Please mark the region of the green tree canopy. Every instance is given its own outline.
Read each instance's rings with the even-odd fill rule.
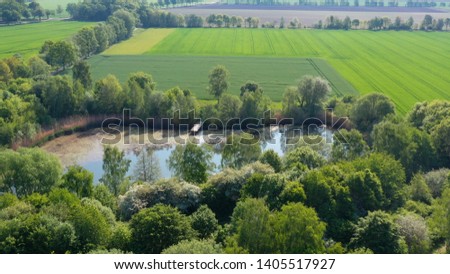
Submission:
[[[164,250],[164,249],[176,244],[183,240],[188,240],[192,238],[194,234],[193,230],[192,230],[189,218],[183,215],[176,209],[172,207],[163,205],[157,205],[153,207],[141,210],[139,213],[135,214],[131,220],[130,224],[132,235],[132,251],[136,253],[159,253]]]
[[[103,167],[104,174],[99,181],[106,185],[115,196],[118,196],[119,192],[119,188],[121,184],[124,180],[129,168],[131,161],[125,158],[125,154],[116,147],[110,146],[104,146]]]
[[[212,95],[219,100],[220,96],[225,92],[228,90],[229,84],[229,80],[230,74],[228,70],[223,66],[222,65],[218,65],[211,70],[209,74],[209,82],[208,89],[211,95]]]
[[[62,168],[59,160],[54,156],[49,154],[38,148],[21,148],[16,151],[8,150],[4,150],[0,152],[0,187],[5,191],[11,192],[20,197],[23,196],[30,195],[35,192],[43,194],[49,192],[58,182],[61,176]]]
[[[204,146],[199,146],[190,142],[184,146],[178,145],[172,153],[168,161],[169,167],[175,174],[177,176],[188,182],[196,183],[198,184],[206,182],[208,175],[214,167],[214,164],[212,162],[212,151],[208,147]]]
[[[405,247],[398,227],[393,220],[392,216],[382,211],[375,211],[370,213],[365,218],[360,218],[357,225],[356,232],[351,242],[351,246],[355,248],[368,248],[376,254],[396,254],[405,253]]]
[[[356,127],[362,131],[366,131],[370,132],[373,126],[379,122],[383,120],[384,117],[395,112],[395,106],[387,96],[383,94],[377,93],[372,93],[363,96],[356,101],[351,111],[350,117],[352,122],[356,125]]]

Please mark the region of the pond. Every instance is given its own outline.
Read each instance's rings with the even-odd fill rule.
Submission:
[[[167,161],[175,148],[178,140],[191,138],[187,132],[176,136],[171,132],[164,130],[157,131],[152,135],[156,139],[168,138],[166,143],[155,145],[150,143],[145,133],[133,132],[128,134],[118,133],[114,135],[108,134],[100,129],[93,129],[88,131],[76,133],[56,138],[44,144],[42,148],[58,157],[64,167],[77,164],[94,173],[94,182],[97,183],[103,174],[102,164],[103,152],[103,141],[115,138],[122,141],[113,144],[125,152],[126,158],[132,161],[127,175],[132,175],[136,163],[140,152],[143,147],[152,147],[155,155],[159,162],[162,178],[171,178],[173,174],[167,165]],[[282,129],[274,126],[273,128],[266,128],[261,130],[260,146],[263,152],[272,149],[281,156],[293,145],[304,132],[299,128]],[[314,135],[321,136],[326,144],[331,144],[333,139],[333,133],[331,130],[322,128],[315,131]],[[212,160],[216,166],[215,173],[221,171],[221,163],[222,157],[219,149],[215,149]],[[198,144],[204,144],[212,134],[217,134],[214,132],[200,132],[196,137]],[[226,139],[222,136],[221,140]],[[212,145],[217,148],[218,145]]]

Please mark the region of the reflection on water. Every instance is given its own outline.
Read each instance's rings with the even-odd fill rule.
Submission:
[[[103,147],[101,141],[104,135],[99,129],[81,133],[75,134],[68,136],[63,136],[44,144],[43,149],[56,155],[60,158],[64,166],[69,166],[75,163],[94,173],[94,182],[98,182],[103,173],[102,165]],[[262,130],[260,145],[263,152],[272,149],[281,156],[298,141],[303,132],[299,128],[283,129],[276,128]],[[153,148],[155,157],[159,162],[161,173],[161,177],[168,178],[174,176],[167,165],[167,161],[176,145],[170,144]],[[133,140],[139,140],[140,136],[137,134],[131,134],[128,136],[131,141],[130,145],[118,144],[119,148],[125,151],[126,158],[132,161],[127,175],[132,175],[135,166],[138,160],[139,152],[143,145],[138,145],[139,142],[133,143]],[[328,145],[332,143],[333,133],[327,129],[319,129],[311,137],[312,140],[319,136],[325,140]],[[216,167],[215,172],[221,171],[221,161],[222,157],[220,152],[215,148],[212,160]],[[197,137],[200,141],[199,144],[203,144],[205,137],[201,131]],[[162,132],[162,136],[168,133]]]

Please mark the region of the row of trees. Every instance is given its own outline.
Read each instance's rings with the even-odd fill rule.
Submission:
[[[58,6],[58,9],[56,11],[43,8],[39,3],[34,1],[14,0],[6,0],[1,2],[0,3],[0,22],[11,23],[19,22],[23,19],[28,20],[32,19],[41,21],[45,16],[47,19],[51,16],[57,14],[55,13],[61,14],[63,11],[61,6]],[[26,3],[29,2],[29,4]]]
[[[360,6],[373,7],[382,7],[386,6],[391,7],[399,7],[399,2],[395,0],[382,1],[378,0],[355,0],[351,1],[345,0],[327,0],[323,1],[309,0],[253,0],[229,0],[226,4],[233,5],[266,5],[273,6],[280,5],[287,6],[291,5],[296,6],[308,6],[343,7],[347,7],[352,5],[356,7]],[[439,3],[432,1],[418,1],[408,0],[405,5],[407,7],[436,7]],[[438,5],[445,8],[446,2],[442,2]]]
[[[412,30],[417,29],[429,31],[439,31],[448,30],[450,23],[450,18],[442,19],[444,18],[435,19],[430,15],[426,15],[420,24],[415,24],[414,19],[411,17],[404,21],[400,17],[396,17],[394,21],[387,17],[376,17],[365,22],[361,22],[360,20],[351,18],[347,16],[343,20],[333,16],[328,16],[324,22],[321,21],[312,27],[322,29],[343,29],[345,30],[363,28],[371,30]]]

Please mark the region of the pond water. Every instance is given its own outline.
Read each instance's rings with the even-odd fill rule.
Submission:
[[[102,164],[103,152],[103,144],[104,140],[110,140],[114,137],[121,141],[114,144],[124,151],[127,159],[131,160],[129,171],[127,175],[132,175],[140,152],[145,147],[152,147],[157,160],[158,159],[162,178],[171,178],[173,174],[166,163],[175,148],[177,139],[183,139],[194,138],[186,133],[175,136],[169,131],[157,131],[152,135],[157,139],[167,138],[167,142],[163,144],[154,145],[145,137],[147,133],[132,132],[128,134],[118,133],[114,135],[108,134],[100,129],[94,129],[88,131],[65,136],[61,136],[46,143],[42,146],[43,149],[59,157],[64,167],[77,164],[94,173],[94,182],[97,183],[103,174]],[[261,130],[260,146],[263,152],[272,149],[281,156],[293,145],[304,132],[299,129],[282,129],[275,127]],[[326,144],[331,144],[333,139],[333,131],[326,129],[318,129],[314,134],[322,137]],[[212,160],[216,167],[215,172],[221,171],[221,163],[222,157],[217,145],[213,145],[215,148]],[[215,132],[200,132],[196,137],[198,145],[207,142],[207,137]],[[219,139],[224,140],[223,136]],[[126,142],[123,140],[130,140]]]

